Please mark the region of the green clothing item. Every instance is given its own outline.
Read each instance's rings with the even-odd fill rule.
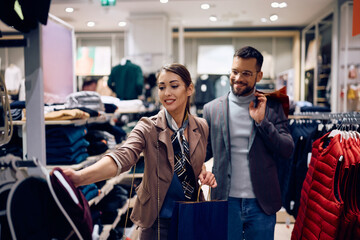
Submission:
[[[128,100],[137,99],[142,93],[144,81],[143,75],[140,66],[134,64],[128,59],[124,65],[118,65],[112,68],[111,73],[108,80],[108,85],[116,94],[119,99],[124,100]]]

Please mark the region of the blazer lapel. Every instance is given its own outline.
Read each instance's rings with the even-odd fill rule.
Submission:
[[[166,116],[165,118],[165,113],[163,110],[158,113],[158,117],[155,124],[157,126],[156,127],[160,128],[159,137],[158,135],[159,142],[161,142],[166,146],[167,154],[168,161],[169,161],[173,170],[174,166],[174,154],[172,145],[171,140],[171,134],[169,128],[167,127]]]
[[[197,129],[198,127],[192,115],[189,115],[189,122],[188,129],[189,141],[188,139],[189,144],[190,156],[190,161],[192,161],[193,157],[192,157],[195,150],[200,140],[201,136],[201,134],[197,132]]]
[[[228,94],[220,99],[220,103],[219,105],[220,109],[219,109],[221,128],[223,135],[222,133],[224,140],[227,154],[228,153],[230,153],[230,140],[228,126]]]

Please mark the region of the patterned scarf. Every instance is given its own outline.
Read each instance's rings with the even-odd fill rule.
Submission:
[[[190,165],[189,145],[185,137],[184,132],[188,124],[188,114],[186,111],[182,126],[179,129],[175,121],[169,113],[165,110],[167,123],[170,128],[175,133],[171,137],[174,153],[174,171],[177,175],[181,182],[185,197],[190,200],[196,200],[194,195],[194,191],[196,186],[195,176],[191,164]]]

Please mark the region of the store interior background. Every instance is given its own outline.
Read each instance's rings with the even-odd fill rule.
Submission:
[[[358,61],[360,43],[359,36],[352,37],[352,2],[327,0],[311,1],[290,1],[285,8],[271,8],[272,1],[209,1],[209,9],[205,10],[200,7],[205,1],[193,1],[171,0],[167,3],[162,3],[157,0],[131,1],[109,1],[114,6],[102,6],[101,1],[87,0],[72,1],[55,0],[51,2],[49,13],[56,17],[48,21],[58,23],[58,20],[52,20],[59,18],[65,27],[71,29],[72,35],[66,39],[73,48],[71,55],[61,59],[43,61],[43,69],[52,67],[46,61],[56,62],[56,68],[72,61],[77,62],[82,47],[89,47],[103,53],[96,61],[98,69],[88,75],[98,78],[109,74],[112,67],[118,64],[125,58],[140,66],[145,76],[157,72],[164,63],[177,62],[185,64],[189,69],[194,81],[202,74],[220,74],[227,75],[231,60],[231,52],[245,45],[251,45],[272,57],[271,74],[261,82],[259,88],[267,91],[287,85],[289,97],[295,101],[308,101],[317,106],[329,106],[332,112],[358,111],[360,106],[356,101],[344,101],[348,88],[353,88],[360,79],[349,79],[345,65],[352,65],[358,68]],[[11,63],[19,66],[24,77],[28,75],[25,68],[24,47],[1,47],[0,52],[0,70],[2,74]],[[22,34],[0,22],[0,29],[3,35],[2,39],[7,39],[23,37],[29,40],[30,36]],[[80,89],[86,74],[73,67],[71,74],[74,80],[73,87],[74,92]],[[49,71],[49,77],[44,77],[44,84],[54,82],[54,75]],[[63,42],[48,47],[53,50],[60,47]],[[269,20],[272,14],[277,14],[278,19],[274,21]],[[66,7],[72,7],[74,11],[70,13],[65,11]],[[90,20],[95,24],[91,27],[86,26]],[[218,21],[210,21],[208,17],[216,17]]]
[[[112,67],[120,64],[123,59],[128,59],[141,67],[145,77],[157,72],[164,64],[174,62],[185,64],[189,70],[195,84],[204,75],[212,75],[227,76],[231,66],[233,51],[246,45],[250,45],[271,56],[273,64],[268,76],[259,83],[258,88],[264,91],[272,91],[287,85],[287,93],[293,102],[308,101],[315,106],[326,107],[333,113],[343,112],[360,111],[360,35],[352,36],[353,12],[353,1],[339,0],[325,0],[279,1],[288,3],[286,8],[272,8],[270,0],[236,0],[232,1],[220,0],[207,1],[189,0],[170,0],[166,3],[162,3],[157,0],[124,0],[110,1],[115,6],[102,6],[100,0],[52,0],[50,7],[48,25],[39,24],[39,28],[26,33],[19,32],[0,21],[0,73],[3,77],[6,68],[13,64],[19,67],[25,80],[26,92],[27,116],[27,151],[29,156],[45,159],[44,138],[44,123],[42,109],[43,103],[48,101],[43,91],[62,96],[80,90],[83,83],[89,77],[96,79],[108,76]],[[99,67],[90,73],[82,72],[76,68],[76,63],[85,49],[97,52],[98,59],[93,59]],[[20,39],[25,46],[7,45],[11,41]],[[211,7],[206,10],[200,8],[202,3],[208,3]],[[269,20],[272,14],[277,14],[278,19],[274,21]],[[74,11],[70,13],[64,10],[68,7],[72,7]],[[216,17],[218,21],[210,21],[209,17]],[[91,20],[95,25],[91,27],[87,26]],[[203,103],[199,102],[199,110]],[[39,141],[31,141],[32,137]]]

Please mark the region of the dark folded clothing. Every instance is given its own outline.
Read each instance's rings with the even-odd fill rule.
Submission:
[[[52,146],[52,144],[47,144],[46,147],[46,152],[50,154],[56,155],[67,154],[72,154],[76,152],[81,148],[87,147],[91,144],[84,138],[81,138],[72,145],[70,146]]]
[[[116,143],[121,143],[124,138],[126,137],[126,133],[121,127],[113,126],[108,122],[104,123],[97,123],[91,124],[87,126],[89,130],[100,130],[108,132],[114,136],[115,137]]]
[[[21,120],[22,118],[22,109],[11,109],[10,112],[11,112],[12,120]]]
[[[10,103],[10,108],[13,109],[22,109],[26,108],[26,104],[25,101],[14,101]]]
[[[88,133],[86,134],[85,139],[91,143],[94,142],[104,141],[103,140],[107,141],[107,137],[103,133],[103,131],[99,130],[95,130],[89,129]]]
[[[108,113],[114,113],[118,107],[114,104],[108,103],[104,103],[105,108],[105,112]]]
[[[80,186],[79,188],[84,195],[87,200],[88,201],[99,195],[99,190],[95,183],[83,186]]]
[[[88,150],[88,154],[91,156],[102,154],[106,152],[109,148],[107,144],[105,142],[101,141],[97,142],[90,142],[90,144],[87,149]]]
[[[52,165],[67,165],[76,164],[80,163],[86,159],[89,155],[87,152],[86,148],[82,148],[82,149],[75,153],[71,155],[62,155],[64,156],[55,155],[47,153],[47,164]]]
[[[87,131],[86,127],[84,126],[65,126],[57,127],[47,126],[46,129],[46,144],[52,146],[70,146],[74,144],[77,141],[86,135]]]
[[[103,225],[104,224],[106,224],[113,223],[118,214],[117,209],[121,208],[126,202],[128,198],[128,192],[123,188],[119,185],[115,185],[111,192],[104,197],[94,208],[95,210],[99,210],[103,213],[101,217]]]

